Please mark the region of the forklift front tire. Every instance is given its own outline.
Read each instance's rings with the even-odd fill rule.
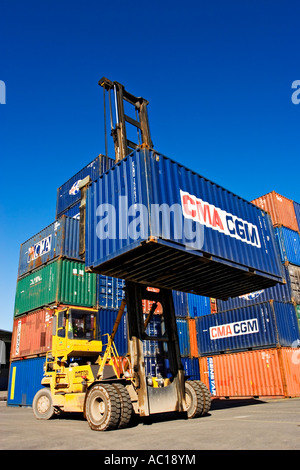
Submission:
[[[55,410],[52,403],[52,398],[51,391],[47,388],[41,388],[36,394],[33,400],[33,402],[32,406],[34,414],[37,419],[49,420],[55,414]]]

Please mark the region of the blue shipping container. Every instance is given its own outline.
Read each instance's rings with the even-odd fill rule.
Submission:
[[[11,362],[10,366],[9,383],[8,387],[7,404],[9,406],[31,406],[35,395],[42,387],[41,382],[44,372],[45,357],[34,358],[16,361]]]
[[[172,294],[174,305],[175,315],[178,317],[187,317],[188,315],[188,311],[187,294],[183,292],[175,291],[173,291]]]
[[[295,212],[298,225],[298,229],[300,232],[300,204],[294,201],[293,204],[294,204],[294,208]]]
[[[269,215],[257,207],[170,159],[153,151],[143,150],[134,152],[122,160],[89,186],[87,193],[86,232],[86,266],[96,272],[118,278],[129,279],[155,287],[160,287],[212,297],[224,299],[274,285],[282,280],[281,265],[274,239],[274,235]]]
[[[114,160],[102,155],[98,155],[92,162],[87,165],[73,176],[70,179],[57,189],[56,219],[58,218],[70,208],[80,201],[80,197],[79,182],[86,177],[90,175],[91,181],[95,181],[98,177],[114,165]]]
[[[181,357],[182,367],[183,365],[185,375],[188,381],[189,380],[200,380],[200,376],[199,359],[197,358]],[[166,377],[171,377],[171,375],[169,367],[169,360],[165,358],[165,369]]]
[[[300,336],[294,304],[272,301],[232,310],[196,318],[196,325],[198,349],[201,356],[211,354],[216,354],[238,350],[242,350],[274,347],[278,346],[293,347],[298,347],[300,344]]]
[[[188,379],[189,380],[200,380],[200,373],[199,362],[198,358],[190,358],[182,357],[181,360],[184,369],[185,375]]]
[[[210,299],[209,297],[200,296],[193,294],[188,294],[188,308],[189,316],[193,318],[196,317],[210,314],[211,312]]]
[[[273,300],[284,302],[291,302],[296,300],[292,292],[289,271],[287,267],[284,267],[285,278],[286,282],[285,284],[278,284],[272,288],[263,289],[227,300],[228,301],[217,300],[217,306],[218,312],[220,312],[248,306],[268,301]],[[300,291],[300,285],[299,288]]]
[[[76,204],[72,206],[73,207],[67,209],[64,213],[66,216],[74,218],[79,220],[80,218],[80,203],[76,203]]]
[[[103,341],[103,345],[107,344],[108,340],[107,334],[111,335],[118,313],[118,309],[100,308],[97,314],[97,326],[98,328],[97,337]],[[119,356],[125,356],[128,352],[128,338],[127,317],[126,312],[124,312],[115,337],[114,342]]]
[[[151,357],[163,356],[163,342],[154,340],[143,340],[143,351],[145,356],[153,356]],[[161,315],[154,315],[151,319],[146,329],[146,335],[153,337],[161,337],[163,333],[162,332]],[[148,315],[144,315],[144,319],[145,321]]]
[[[125,285],[125,281],[123,280],[101,275],[97,275],[96,286],[96,292],[97,304],[99,307],[110,308],[119,308],[123,299],[125,296],[125,291],[123,290]]]
[[[33,270],[59,257],[65,257],[71,259],[82,261],[79,255],[79,221],[69,217],[63,216],[45,228],[37,234],[25,242],[21,244],[18,273],[18,277],[20,277],[27,274]]]
[[[152,356],[154,357],[149,356],[145,356],[144,358],[145,366],[145,370],[146,376],[149,376],[156,377],[160,374],[161,376],[165,378],[166,377],[166,373],[165,364],[163,358],[160,356]]]
[[[189,356],[190,354],[190,344],[189,331],[188,320],[184,318],[178,318],[177,316],[176,320],[178,335],[180,352],[181,356]]]
[[[287,228],[283,226],[274,228],[275,236],[278,246],[281,258],[282,263],[289,262],[296,265],[300,265],[300,234],[297,232]]]

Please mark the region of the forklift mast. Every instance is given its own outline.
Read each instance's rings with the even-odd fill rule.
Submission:
[[[113,82],[104,77],[99,80],[99,85],[103,87],[104,107],[104,121],[105,143],[105,148],[106,156],[108,156],[107,143],[106,120],[106,93],[108,94],[110,119],[111,134],[113,138],[115,151],[115,161],[117,162],[123,159],[133,150],[139,148],[152,148],[153,146],[150,134],[147,107],[148,101],[141,97],[137,97],[126,91],[123,85],[115,81]],[[137,142],[134,142],[128,138],[128,124],[134,127],[137,134]],[[125,113],[126,102],[130,105],[135,114],[134,118]],[[115,109],[115,117],[113,114],[111,94],[113,94]]]

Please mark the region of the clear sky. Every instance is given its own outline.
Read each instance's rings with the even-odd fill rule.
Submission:
[[[300,78],[300,4],[296,1],[243,0],[131,1],[102,2],[91,0],[34,1],[2,0],[0,7],[0,79],[6,85],[6,104],[0,104],[0,147],[1,169],[0,230],[1,261],[0,280],[1,305],[0,314],[0,329],[12,330],[14,303],[20,244],[54,221],[57,188],[100,153],[104,153],[103,110],[102,90],[97,81],[103,76],[123,84],[129,92],[147,99],[152,139],[156,150],[181,163],[246,199],[251,200],[273,190],[300,203],[300,138],[300,104],[292,103],[292,83]]]

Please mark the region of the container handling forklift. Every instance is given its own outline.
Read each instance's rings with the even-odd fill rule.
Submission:
[[[199,380],[187,380],[181,361],[178,336],[172,291],[167,289],[149,289],[145,286],[131,281],[126,281],[125,297],[121,304],[114,327],[105,349],[98,337],[96,324],[97,310],[71,307],[62,309],[56,308],[53,314],[53,327],[52,350],[46,355],[45,370],[41,388],[35,396],[32,405],[35,416],[39,419],[48,419],[58,412],[82,412],[93,430],[102,431],[126,427],[134,414],[143,417],[158,413],[174,412],[183,413],[189,418],[195,418],[207,414],[211,405],[211,398],[208,388]],[[104,116],[106,121],[105,96],[108,92],[110,114],[111,132],[114,142],[116,163],[124,157],[134,148],[152,148],[147,115],[147,100],[138,98],[127,92],[121,84],[102,78],[98,84],[103,87],[104,97]],[[163,350],[169,364],[168,377],[159,376],[154,377],[146,376],[143,349],[144,340],[152,340],[163,342]],[[125,310],[127,315],[129,337],[127,357],[119,357],[114,342],[117,329]],[[89,181],[84,179],[81,183],[80,227],[80,250],[83,260],[85,251],[85,205],[86,191]],[[146,334],[147,327],[159,303],[162,308],[161,320],[163,333],[161,337],[151,337]],[[127,138],[126,123],[136,128],[138,139],[137,145]],[[143,299],[154,302],[145,320],[143,313]],[[135,112],[135,119],[125,114],[124,100],[132,106]],[[115,100],[115,124],[113,117],[111,102],[111,93]],[[105,130],[105,144],[107,156],[106,128]]]

